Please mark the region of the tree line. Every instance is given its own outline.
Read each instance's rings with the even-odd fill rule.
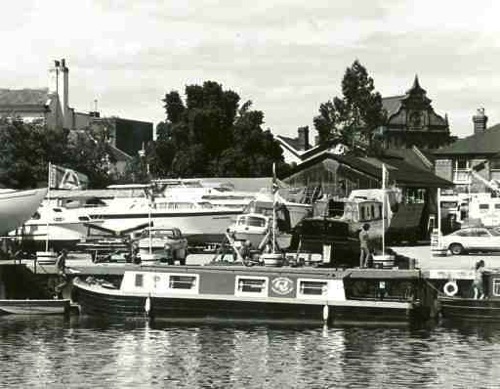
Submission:
[[[136,155],[123,174],[119,175],[108,168],[113,162],[105,136],[94,129],[76,132],[61,128],[51,129],[41,124],[24,123],[20,120],[0,120],[0,142],[2,149],[0,156],[0,183],[7,187],[20,188],[40,186],[47,181],[48,162],[62,165],[86,174],[92,187],[99,188],[118,182],[136,182],[150,178],[231,177],[260,177],[272,175],[272,165],[276,164],[278,176],[286,176],[293,167],[285,163],[281,147],[269,129],[264,129],[264,112],[252,109],[252,101],[240,102],[240,96],[232,90],[224,90],[221,84],[208,80],[201,85],[186,85],[183,99],[178,91],[167,92],[163,100],[166,120],[157,125],[157,140],[147,145],[144,159]],[[382,125],[385,119],[381,95],[374,89],[374,82],[364,67],[357,60],[346,70],[342,83],[342,96],[333,98],[320,105],[318,115],[312,119],[321,143],[336,141],[351,145],[356,143],[371,144],[374,132]]]

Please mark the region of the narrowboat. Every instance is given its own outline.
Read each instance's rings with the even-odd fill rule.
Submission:
[[[427,313],[421,294],[422,279],[419,272],[414,270],[341,269],[335,268],[243,266],[239,265],[209,265],[205,266],[147,266],[125,271],[119,286],[93,277],[73,279],[73,298],[79,305],[81,315],[126,319],[141,317],[172,320],[179,319],[199,319],[206,320],[212,318],[254,320],[296,320],[308,322],[359,321],[408,322],[414,318],[423,318]]]
[[[443,296],[438,296],[438,301],[440,306],[441,314],[444,319],[472,320],[496,321],[500,322],[500,270],[488,270],[483,273],[484,294],[484,298],[478,299],[473,298],[472,287],[472,283],[469,281],[470,287],[466,290],[460,291],[458,287],[454,286],[451,281]]]

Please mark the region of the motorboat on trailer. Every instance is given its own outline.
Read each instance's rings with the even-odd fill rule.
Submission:
[[[82,315],[121,320],[144,317],[172,320],[183,319],[207,320],[211,319],[252,320],[297,320],[307,322],[359,321],[402,322],[424,318],[428,312],[422,303],[422,280],[418,271],[406,270],[393,271],[379,270],[296,267],[268,267],[264,266],[246,267],[241,265],[225,266],[146,266],[124,271],[120,286],[92,277],[73,279],[73,295]]]

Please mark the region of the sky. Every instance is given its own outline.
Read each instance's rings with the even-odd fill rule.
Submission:
[[[69,71],[69,104],[78,111],[85,112],[98,108],[102,116],[114,116],[157,123],[166,119],[162,100],[169,91],[176,90],[183,95],[185,86],[210,80],[220,83],[224,89],[238,92],[242,102],[252,100],[254,109],[263,111],[265,118],[264,129],[270,128],[273,134],[296,137],[298,127],[308,126],[312,129],[320,104],[341,95],[341,82],[346,69],[357,59],[365,66],[382,96],[402,95],[411,87],[416,73],[437,114],[448,115],[452,134],[461,137],[472,135],[472,117],[479,107],[484,107],[491,126],[500,122],[500,2],[491,1],[421,0],[252,0],[197,0],[193,1],[127,0],[23,0],[4,3],[0,39],[4,52],[0,67],[0,89],[40,88],[49,86],[49,69],[55,60],[65,58]]]

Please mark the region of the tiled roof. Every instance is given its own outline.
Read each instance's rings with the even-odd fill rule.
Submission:
[[[278,138],[282,141],[281,142],[289,146],[295,150],[298,151],[302,151],[303,149],[301,144],[298,138],[292,138],[279,135],[276,137]]]
[[[383,108],[387,111],[388,115],[389,116],[397,112],[400,108],[402,99],[406,97],[406,95],[402,95],[398,96],[394,96],[384,97],[382,98],[382,102]]]
[[[461,155],[498,154],[500,151],[500,124],[496,124],[483,132],[472,135],[463,139],[458,140],[452,144],[438,149],[434,151],[434,155]]]
[[[121,150],[110,144],[107,144],[108,148],[107,150],[114,158],[117,162],[123,161],[124,162],[128,162],[132,160],[133,158],[129,155]]]
[[[48,89],[44,88],[45,89],[26,89],[16,90],[4,89],[0,89],[0,106],[18,106],[25,105],[44,106],[47,102],[50,97]]]

